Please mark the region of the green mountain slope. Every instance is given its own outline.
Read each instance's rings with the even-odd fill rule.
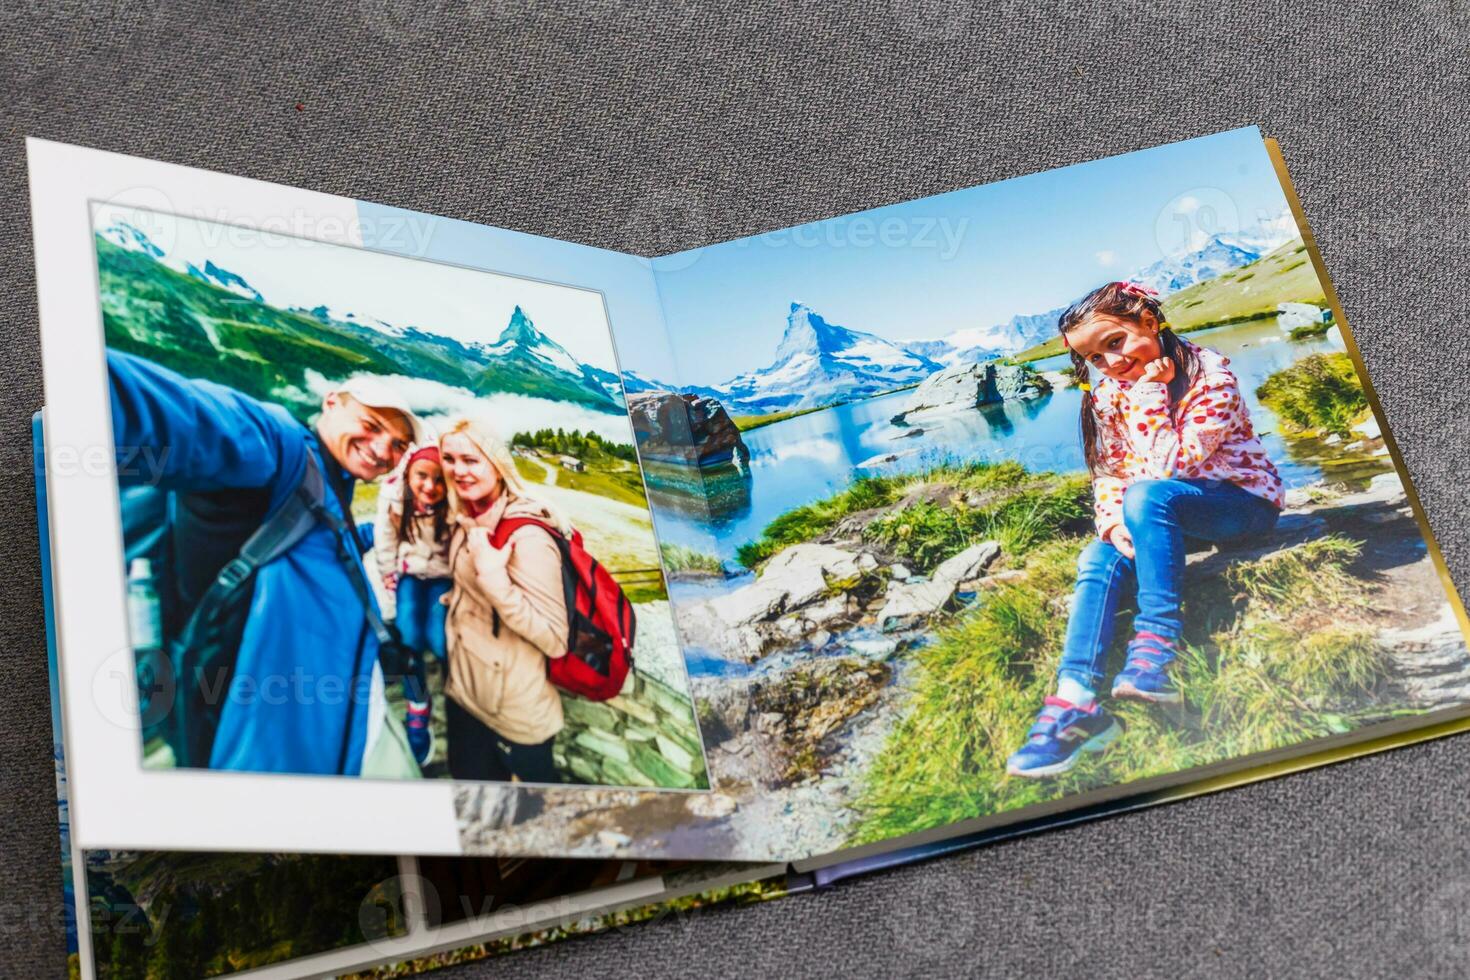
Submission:
[[[512,345],[496,355],[439,335],[409,328],[400,336],[332,318],[325,309],[291,311],[249,298],[173,269],[146,253],[124,249],[98,234],[95,238],[105,339],[110,348],[138,354],[185,375],[226,384],[259,399],[281,403],[305,422],[319,407],[319,400],[310,393],[306,380],[308,370],[334,380],[362,372],[429,379],[482,394],[508,392],[580,404],[603,411],[621,412],[623,407],[592,379],[581,380],[553,369]]]
[[[1298,238],[1284,244],[1253,262],[1215,278],[1186,288],[1163,298],[1163,310],[1176,333],[1185,333],[1209,327],[1274,315],[1280,302],[1300,302],[1326,306],[1325,291],[1318,278],[1304,243]],[[1032,361],[1062,353],[1064,349],[1058,337],[1013,355],[1017,361]]]

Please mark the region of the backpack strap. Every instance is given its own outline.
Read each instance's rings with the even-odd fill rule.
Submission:
[[[364,615],[385,654],[398,645],[398,638],[382,619],[371,594],[371,588],[362,565],[362,553],[354,555],[348,546],[348,540],[361,547],[359,539],[349,517],[345,520],[325,507],[325,497],[318,497],[311,506],[311,518],[328,526],[334,533],[339,560],[363,608]]]
[[[214,580],[196,604],[190,622],[221,604],[237,589],[247,582],[260,567],[290,549],[316,525],[317,519],[314,510],[324,497],[323,476],[313,455],[307,452],[304,472],[298,485],[277,510],[244,543],[236,556],[221,567]],[[192,631],[186,628],[185,637]]]
[[[504,547],[510,536],[521,527],[529,525],[541,527],[560,542],[563,536],[553,527],[544,521],[535,518],[525,517],[503,517],[497,524],[490,537],[492,545],[498,548]]]
[[[554,541],[562,560],[564,600],[568,618],[568,649],[575,648],[577,626],[576,593],[577,583],[575,575],[567,574],[570,560],[567,538],[555,527],[543,520],[527,517],[502,517],[490,535],[491,544],[497,548],[503,548],[512,534],[523,526],[537,526],[546,531]],[[498,636],[499,614],[492,608],[492,635]]]

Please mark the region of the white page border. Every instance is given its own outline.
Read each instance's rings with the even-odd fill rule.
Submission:
[[[132,685],[116,682],[116,664],[132,665],[125,610],[121,531],[90,205],[103,200],[220,222],[279,229],[304,238],[361,246],[356,200],[36,139],[27,139],[44,383],[47,403],[45,435],[50,497],[57,639],[68,753],[74,840],[78,849],[210,849],[395,854],[461,854],[451,781],[393,781],[194,770],[151,771],[143,769]]]

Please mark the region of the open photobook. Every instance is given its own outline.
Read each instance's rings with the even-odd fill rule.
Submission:
[[[987,835],[970,835],[800,874],[787,865],[720,862],[635,861],[607,858],[434,857],[214,851],[84,850],[74,845],[53,620],[48,508],[41,414],[32,423],[61,851],[67,975],[82,980],[116,980],[133,977],[249,975],[264,978],[333,976],[361,980],[405,976],[589,934],[682,917],[705,907],[760,902],[826,887],[852,876],[983,844]]]
[[[59,684],[75,844],[81,851],[233,851],[778,863],[804,874],[952,840],[993,839],[1459,730],[1470,722],[1466,620],[1274,145],[1250,127],[650,259],[400,209],[44,141],[28,142],[46,392],[45,451]]]

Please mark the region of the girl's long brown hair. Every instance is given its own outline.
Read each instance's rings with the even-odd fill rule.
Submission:
[[[417,502],[409,482],[407,468],[402,475],[403,498],[401,502],[398,529],[399,539],[412,542],[417,539],[417,525],[415,520],[418,510]],[[433,525],[433,543],[438,544],[448,540],[448,500],[447,495],[429,509],[434,516]]]
[[[1171,359],[1175,366],[1174,376],[1168,385],[1171,420],[1176,406],[1194,381],[1198,368],[1198,359],[1193,346],[1179,338],[1167,324],[1159,300],[1135,285],[1124,282],[1110,282],[1092,291],[1067,308],[1059,317],[1058,330],[1063,336],[1093,316],[1104,315],[1141,322],[1144,313],[1152,314],[1159,326],[1159,340],[1163,354]],[[1084,458],[1090,473],[1096,474],[1100,465],[1096,411],[1089,376],[1089,366],[1083,355],[1068,345],[1068,349],[1077,382],[1084,386],[1080,412],[1080,425]]]

